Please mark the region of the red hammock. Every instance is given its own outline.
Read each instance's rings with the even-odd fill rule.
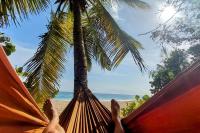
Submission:
[[[200,115],[199,117],[200,111],[200,63],[196,63],[191,67],[184,72],[177,76],[175,80],[172,81],[159,92],[155,95],[147,102],[137,110],[131,113],[128,117],[123,119],[122,121],[127,131],[139,133],[196,133],[200,133]]]
[[[123,125],[127,132],[146,133],[198,133],[200,124],[200,100],[199,102],[200,94],[200,64],[196,63],[190,68],[181,74],[161,91],[154,96],[146,103],[137,110],[122,120]],[[35,102],[23,84],[18,77],[15,71],[11,66],[4,52],[2,47],[0,47],[0,133],[20,133],[24,132],[35,133],[41,133],[47,124],[48,121],[45,116],[40,110]],[[75,132],[80,133],[111,132],[112,123],[110,113],[96,98],[89,90],[80,90],[65,110],[60,117],[61,119],[60,123],[65,129],[67,133]]]

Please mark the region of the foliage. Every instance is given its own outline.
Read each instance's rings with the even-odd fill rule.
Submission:
[[[23,71],[23,67],[16,67],[15,69],[18,75],[22,77],[24,77],[28,76],[28,73]]]
[[[152,94],[154,94],[161,90],[165,85],[175,78],[176,75],[184,70],[189,64],[188,59],[187,61],[188,55],[184,50],[180,50],[176,49],[177,50],[172,51],[169,57],[164,59],[162,65],[160,64],[157,65],[157,69],[151,72],[152,81],[150,82],[152,89],[150,90]]]
[[[16,51],[15,46],[11,43],[9,42],[4,45],[6,46],[3,46],[5,52],[7,56],[9,56],[14,52]]]
[[[41,41],[42,40],[38,49],[34,56],[26,63],[27,70],[30,74],[28,75],[27,84],[36,100],[46,99],[53,96],[57,91],[59,87],[59,80],[62,75],[62,71],[64,70],[65,54],[74,46],[73,37],[73,33],[74,17],[72,11],[74,2],[71,0],[57,0],[56,2],[58,5],[57,12],[53,16],[48,27],[48,31],[41,37]],[[108,0],[84,0],[79,3],[82,11],[81,14],[83,32],[84,50],[86,54],[87,66],[89,71],[92,65],[92,60],[98,62],[103,69],[111,70],[111,68],[116,67],[124,58],[129,52],[133,55],[134,60],[137,65],[143,70],[144,67],[142,58],[141,57],[139,51],[142,47],[140,43],[133,38],[122,30],[120,28],[109,13],[105,7],[109,7],[112,1]],[[125,1],[119,0],[122,2],[131,3],[133,7],[141,7],[146,8],[149,6],[140,0],[132,1],[127,0]]]
[[[189,52],[187,53],[193,56],[191,58],[192,60],[194,62],[200,59],[200,44],[198,44],[191,46],[187,51]]]
[[[200,39],[200,5],[200,1],[196,0],[167,0],[165,7],[163,9],[168,6],[173,6],[176,10],[177,11],[172,18],[159,26],[159,27],[154,30],[150,32],[151,36],[154,41],[157,41],[163,45],[173,45],[177,46],[184,45],[190,45],[189,49],[185,52],[183,51],[176,54],[172,55],[164,60],[163,65],[157,65],[157,70],[153,71],[151,75],[153,80],[150,83],[152,87],[151,92],[154,94],[164,87],[165,85],[175,78],[175,76],[186,68],[190,62],[190,58],[193,62],[200,58],[200,47],[199,43]],[[177,13],[181,15],[179,17],[175,17]],[[175,52],[177,51],[172,51]]]
[[[68,41],[68,36],[66,35],[69,35],[68,30],[69,27],[67,27],[68,23],[68,21],[66,21],[66,16],[64,15],[59,16],[61,17],[56,17],[56,15],[52,13],[52,20],[48,26],[47,27],[48,31],[40,37],[41,37],[41,41],[38,49],[34,56],[27,62],[27,67],[26,72],[29,72],[28,77],[26,83],[26,84],[35,100],[38,102],[42,102],[47,99],[52,97],[58,92],[59,84],[58,82],[62,75],[62,73],[64,69],[65,57],[67,50],[70,45]]]
[[[7,56],[9,56],[16,51],[14,44],[13,46],[12,43],[6,43],[5,47],[4,45],[3,47]]]
[[[171,19],[171,20],[166,22],[163,24],[162,24],[157,28],[151,32],[151,36],[153,40],[160,42],[161,44],[165,44],[169,45],[169,44],[177,46],[178,45],[187,45],[185,44],[193,45],[198,44],[200,40],[200,1],[198,0],[167,0],[166,6],[164,8],[168,6],[172,6],[177,9],[175,10],[177,11]],[[176,14],[180,14],[180,17],[175,17]]]
[[[10,56],[14,51],[15,53],[16,49],[15,47],[11,42],[10,38],[5,36],[4,33],[0,33],[0,43],[3,43],[4,44],[3,48],[7,56]],[[18,75],[21,76],[26,77],[28,74],[29,73],[23,72],[23,67],[16,67],[15,69]]]
[[[141,44],[136,40],[129,35],[118,26],[118,25],[103,5],[97,2],[97,4],[90,10],[89,15],[90,15],[89,20],[89,31],[93,37],[93,39],[97,38],[98,38],[98,40],[96,39],[96,44],[93,45],[100,45],[108,56],[112,62],[111,63],[111,67],[115,67],[118,66],[127,54],[129,52],[131,53],[135,62],[140,68],[141,70],[144,68],[143,61],[138,50],[142,48]],[[90,37],[87,42],[89,42],[89,46],[91,43]]]
[[[133,101],[132,101],[128,103],[127,103],[126,107],[121,109],[121,113],[123,117],[125,117],[129,114],[134,111],[142,105],[151,98],[147,95],[143,95],[145,96],[141,97],[138,95],[136,95]]]
[[[1,0],[0,3],[0,27],[6,26],[10,24],[11,21],[15,23],[16,24],[18,24],[18,21],[28,17],[28,13],[32,13],[36,14],[45,9],[49,3],[51,1],[47,0]]]
[[[0,33],[0,43],[3,43],[5,45],[3,47],[5,52],[7,56],[10,56],[12,53],[16,51],[15,47],[11,42],[10,38],[4,35],[4,33]]]

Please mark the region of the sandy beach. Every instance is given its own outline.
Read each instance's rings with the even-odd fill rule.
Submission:
[[[63,111],[69,102],[69,101],[55,100],[53,100],[53,103],[58,111],[59,114]],[[110,110],[111,109],[110,106],[110,101],[102,101],[100,102]],[[131,101],[118,101],[118,103],[119,103],[121,108],[124,108],[127,104],[127,103]]]

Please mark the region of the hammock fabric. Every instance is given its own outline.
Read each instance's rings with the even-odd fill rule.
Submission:
[[[65,129],[66,133],[112,133],[113,131],[113,126],[110,111],[102,105],[99,101],[92,93],[89,89],[84,89],[82,90],[78,90],[75,94],[74,98],[72,100],[60,116],[60,125]]]
[[[147,102],[137,110],[122,120],[124,127],[127,132],[135,133],[196,133],[200,132],[199,128],[200,124],[200,76],[200,63],[196,63],[190,68],[181,74]],[[28,91],[18,77],[8,60],[4,52],[2,47],[0,47],[0,133],[21,133],[25,132],[30,133],[42,133],[48,121],[44,114],[40,110]],[[67,133],[111,133],[113,130],[113,126],[110,113],[98,100],[91,92],[91,91],[87,89],[85,90],[79,90],[76,92],[74,97],[67,107],[60,116],[60,124],[63,126]]]
[[[122,121],[125,127],[127,132],[146,133],[200,133],[200,63],[196,63],[190,68],[189,68],[166,86],[158,93],[155,95],[147,102],[142,106],[134,112],[131,113],[128,117],[123,119]]]
[[[0,133],[18,133],[27,132],[34,133],[41,133],[48,122],[48,120],[45,116],[40,110],[28,91],[19,78],[9,62],[4,52],[2,47],[0,45]]]

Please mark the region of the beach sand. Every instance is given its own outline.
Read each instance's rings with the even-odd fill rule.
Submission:
[[[53,100],[53,103],[58,111],[59,114],[64,110],[69,102],[69,101],[55,100]],[[122,108],[126,107],[127,103],[131,102],[129,101],[118,101],[119,104],[121,108]],[[110,108],[111,110],[110,101],[101,101],[102,104],[110,110]]]

